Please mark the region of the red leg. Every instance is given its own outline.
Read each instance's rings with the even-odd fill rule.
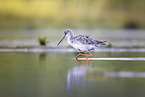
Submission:
[[[88,60],[88,57],[92,57],[92,53],[91,55],[90,51],[88,51],[90,55],[87,55],[87,53],[83,54],[79,53],[76,57],[76,60],[80,55],[85,56],[86,56],[86,60]]]
[[[76,57],[76,60],[80,55],[85,56],[87,55],[79,53]]]
[[[88,60],[88,57],[92,57],[92,53],[91,55],[90,51],[88,51],[90,55],[86,55],[88,54],[84,55],[86,56],[86,60]]]
[[[90,55],[86,55],[89,57],[92,57],[92,55],[90,51],[88,51]]]

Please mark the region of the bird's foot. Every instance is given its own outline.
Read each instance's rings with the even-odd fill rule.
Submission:
[[[79,53],[76,57],[76,61],[78,57],[82,55],[83,56],[85,56],[85,54],[83,54]]]

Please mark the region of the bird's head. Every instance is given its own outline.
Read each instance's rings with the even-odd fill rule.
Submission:
[[[66,29],[64,32],[64,36],[63,37],[57,45],[58,46],[62,41],[65,37],[68,37],[72,35],[72,31],[70,29]]]
[[[70,36],[70,35],[72,32],[72,30],[68,29],[67,28],[64,32],[64,36],[66,37]]]

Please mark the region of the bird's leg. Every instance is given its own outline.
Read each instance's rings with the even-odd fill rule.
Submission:
[[[86,55],[88,54],[86,53],[85,52],[86,60],[88,60],[88,57],[92,57],[92,53],[91,55],[90,51],[88,51],[90,55]]]
[[[92,57],[92,55],[90,51],[88,49],[88,51],[90,55],[87,55],[88,57]]]
[[[88,60],[88,57],[92,57],[92,53],[91,55],[90,51],[88,51],[90,55],[87,55],[87,53],[83,54],[79,53],[76,57],[76,60],[80,55],[85,56],[86,56],[86,60]]]
[[[86,62],[88,60],[88,56],[86,52],[85,54],[86,58]]]
[[[76,56],[76,60],[80,55],[85,56],[86,56],[86,54],[82,54],[80,53]]]

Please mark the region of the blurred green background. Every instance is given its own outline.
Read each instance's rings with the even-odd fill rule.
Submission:
[[[134,28],[137,29],[144,29],[145,27],[145,11],[144,13],[145,5],[144,7],[145,1],[143,0],[0,0],[0,28],[31,28],[29,29],[38,28],[99,28],[124,29]]]

